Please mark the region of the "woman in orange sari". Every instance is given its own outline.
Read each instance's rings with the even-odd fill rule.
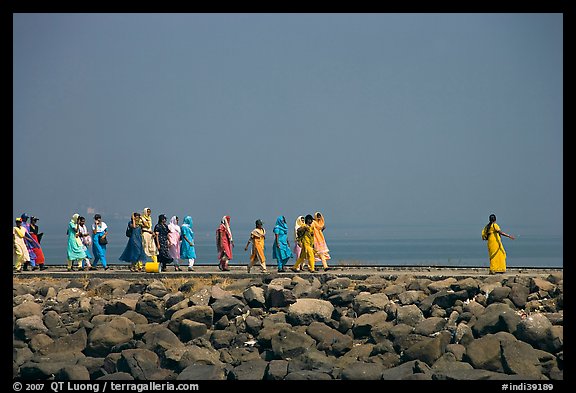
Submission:
[[[267,273],[266,262],[266,258],[264,254],[265,244],[264,244],[266,232],[263,227],[263,223],[259,218],[255,224],[256,226],[250,234],[250,237],[246,245],[245,250],[246,251],[250,243],[252,243],[252,252],[250,257],[250,261],[247,267],[248,274],[251,270],[257,260],[260,264],[261,270],[263,273]]]
[[[482,239],[487,241],[488,251],[489,251],[490,265],[489,274],[501,273],[506,273],[506,253],[501,240],[501,236],[504,236],[514,240],[515,236],[504,233],[496,222],[496,216],[492,213],[489,217],[489,223],[482,229]]]
[[[328,259],[331,259],[327,245],[324,236],[323,232],[325,228],[325,223],[323,215],[319,212],[314,213],[314,220],[311,226],[313,230],[314,234],[314,247],[315,261],[321,261],[325,272],[329,269],[327,262]]]

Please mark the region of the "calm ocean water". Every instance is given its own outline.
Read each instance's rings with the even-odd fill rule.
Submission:
[[[326,228],[325,235],[331,256],[330,265],[380,265],[403,266],[408,265],[431,266],[488,266],[488,254],[486,243],[480,239],[481,223],[480,228],[420,226],[387,227],[383,226],[366,227]],[[518,238],[513,241],[504,237],[503,243],[507,253],[507,267],[563,267],[563,235],[541,236],[530,231],[521,234],[507,227],[506,232],[515,234]],[[61,230],[39,228],[45,233],[42,241],[42,246],[48,266],[66,264],[66,224]],[[197,265],[217,264],[215,240],[215,229],[206,226],[194,225]],[[126,264],[118,260],[127,242],[125,235],[126,221],[105,221],[109,227],[109,243],[107,247],[108,264]],[[251,227],[240,226],[232,228],[235,240],[233,265],[245,264],[249,261],[250,249],[244,251]],[[272,246],[274,237],[271,226],[264,226],[267,231],[266,252],[268,263],[272,265],[276,263],[272,258]],[[290,242],[293,246],[293,236],[289,235]],[[288,265],[295,263],[294,258]]]

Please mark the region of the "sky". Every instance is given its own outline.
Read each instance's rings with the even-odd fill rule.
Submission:
[[[431,13],[197,14],[15,13],[13,17],[13,217],[25,212],[41,218],[40,225],[66,227],[71,215],[92,206],[105,217],[126,216],[150,206],[154,215],[191,215],[195,221],[216,227],[223,215],[230,215],[233,223],[252,223],[259,217],[272,226],[277,216],[285,215],[291,223],[297,215],[322,211],[328,223],[341,226],[374,225],[461,225],[480,230],[493,212],[503,228],[531,227],[545,235],[563,234],[563,15],[559,13]]]

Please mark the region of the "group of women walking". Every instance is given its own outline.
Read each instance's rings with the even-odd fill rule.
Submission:
[[[196,257],[191,216],[185,216],[182,226],[179,226],[179,218],[173,215],[168,224],[165,214],[159,215],[157,224],[152,229],[151,208],[145,208],[142,213],[134,212],[126,230],[126,235],[129,239],[120,260],[131,263],[130,271],[143,271],[145,261],[149,258],[160,265],[160,270],[166,270],[168,264],[173,263],[176,271],[182,271],[181,262],[188,265],[188,271],[192,271]],[[323,233],[325,226],[324,217],[319,211],[313,215],[299,216],[296,221],[294,230],[295,242],[294,248],[291,248],[288,236],[289,231],[285,216],[279,216],[275,223],[272,255],[277,261],[278,272],[285,272],[289,258],[298,258],[292,271],[300,271],[305,267],[311,272],[315,272],[315,261],[321,261],[325,271],[329,269],[327,262],[331,257]],[[233,259],[234,239],[232,233],[230,216],[223,216],[216,231],[216,239],[218,266],[221,271],[230,271],[229,262]],[[266,231],[263,226],[263,222],[259,219],[250,233],[245,252],[252,243],[250,259],[247,268],[249,272],[258,263],[262,272],[267,272],[265,248]]]
[[[290,258],[296,257],[296,261],[291,270],[297,272],[307,268],[310,272],[315,273],[315,262],[321,261],[325,272],[329,269],[327,260],[331,259],[323,232],[325,228],[324,216],[317,211],[314,215],[298,216],[295,223],[294,232],[295,245],[292,250],[288,237],[288,225],[284,216],[278,216],[274,229],[274,240],[272,252],[273,258],[277,260],[277,266],[278,272],[285,272],[287,264]],[[251,233],[245,251],[252,242],[252,252],[248,266],[248,273],[258,261],[262,272],[267,272],[264,250],[265,231],[261,220],[256,220],[256,227]],[[220,266],[221,270],[227,270],[227,260],[221,261]],[[225,217],[229,225],[229,217]],[[217,236],[217,241],[221,238]]]
[[[43,233],[40,233],[37,224],[38,218],[33,216],[29,217],[25,212],[20,217],[16,217],[15,221],[16,225],[13,229],[13,244],[14,248],[13,255],[13,271],[20,272],[27,269],[31,266],[31,270],[43,270],[46,268],[44,263],[45,261],[44,255],[40,244]],[[30,217],[30,224],[27,222]]]
[[[86,228],[85,217],[75,213],[68,224],[67,233],[67,270],[70,271],[74,270],[74,262],[77,262],[77,270],[95,270],[99,261],[106,271],[108,268],[106,257],[107,233],[108,235],[107,226],[102,220],[101,215],[97,214],[93,217],[94,221],[91,227],[91,232]]]
[[[129,239],[125,248],[119,259],[130,264],[130,271],[143,271],[145,261],[149,258],[160,266],[158,270],[165,270],[168,263],[173,263],[176,271],[182,271],[180,261],[186,262],[189,271],[193,271],[194,262],[196,258],[194,243],[194,234],[192,228],[193,221],[190,215],[185,217],[182,226],[178,225],[180,219],[176,216],[172,216],[168,224],[166,215],[160,213],[156,225],[152,228],[151,208],[145,208],[142,213],[134,212],[126,230],[126,235]]]
[[[172,263],[176,271],[182,271],[181,264],[187,265],[188,271],[193,271],[196,257],[192,217],[187,215],[180,226],[178,216],[172,216],[169,223],[165,214],[159,214],[157,223],[153,226],[150,208],[145,208],[142,213],[134,212],[126,228],[127,244],[119,259],[130,264],[130,271],[142,271],[148,258],[161,267],[157,270],[166,270],[167,264]],[[289,259],[296,258],[292,271],[297,272],[307,269],[312,273],[316,271],[316,263],[321,261],[324,271],[329,270],[327,261],[331,259],[328,247],[324,236],[325,222],[323,214],[315,211],[314,215],[298,216],[294,226],[294,235],[295,243],[292,247],[288,238],[289,229],[285,216],[278,216],[273,231],[274,237],[272,257],[277,260],[277,270],[284,273]],[[107,270],[106,250],[108,229],[100,214],[96,214],[90,232],[86,226],[85,218],[75,213],[68,224],[67,233],[67,249],[68,271],[73,271],[75,261],[79,270],[96,270],[99,262]],[[13,268],[17,273],[31,266],[32,270],[45,269],[43,252],[40,243],[43,234],[38,232],[37,218],[33,216],[28,224],[28,215],[25,213],[15,219],[16,225],[13,229]],[[482,239],[487,241],[491,274],[506,272],[506,253],[501,240],[502,236],[515,240],[515,237],[502,231],[496,221],[496,216],[491,213],[488,224],[482,229]],[[229,263],[233,258],[234,241],[230,223],[232,218],[227,215],[222,217],[216,232],[217,257],[220,270],[230,271]],[[245,252],[253,244],[247,269],[249,273],[258,262],[261,272],[267,272],[265,249],[266,232],[262,220],[257,219],[245,247]]]

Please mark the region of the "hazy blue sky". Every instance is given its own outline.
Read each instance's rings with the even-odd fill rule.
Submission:
[[[282,213],[292,223],[296,215],[321,210],[331,224],[458,224],[481,228],[493,211],[509,233],[515,226],[532,225],[547,234],[563,234],[563,14],[148,14],[87,14],[15,14],[13,20],[13,155],[13,216],[26,212],[41,217],[41,224],[65,227],[72,213],[91,205],[106,215],[125,214],[151,206],[153,214],[192,215],[196,222],[217,224],[224,214],[232,215],[233,224],[262,218],[270,224]]]

